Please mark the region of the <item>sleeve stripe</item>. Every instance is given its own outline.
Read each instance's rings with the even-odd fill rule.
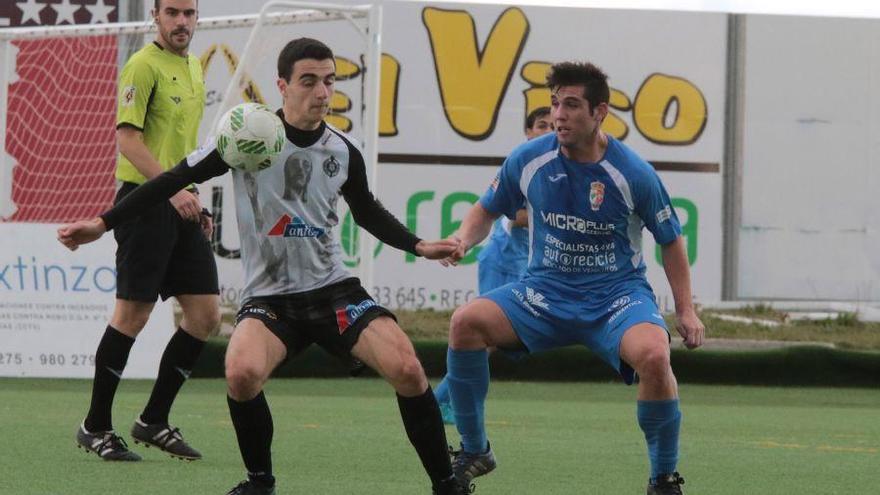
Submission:
[[[600,164],[609,175],[617,187],[619,189],[630,212],[634,211],[635,207],[631,190],[629,184],[623,174],[607,160],[603,160]]]
[[[338,137],[347,145],[349,149],[350,155],[356,154],[360,157],[361,161],[365,163],[363,159],[363,156],[359,148],[350,141],[344,134],[328,124],[326,128]]]
[[[558,149],[554,149],[535,158],[525,165],[525,166],[520,177],[520,188],[524,197],[528,197],[527,191],[531,181],[539,169],[548,163],[558,155]]]

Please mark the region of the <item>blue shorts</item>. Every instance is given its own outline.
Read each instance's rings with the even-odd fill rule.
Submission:
[[[610,302],[591,308],[586,305],[573,305],[571,299],[544,289],[539,290],[529,286],[524,282],[516,282],[499,288],[481,296],[498,304],[510,322],[514,331],[530,353],[538,352],[570,345],[584,345],[594,352],[619,373],[627,384],[632,384],[634,377],[634,370],[620,358],[620,343],[626,330],[639,323],[650,323],[668,330],[652,293],[639,288],[627,294],[619,295]]]

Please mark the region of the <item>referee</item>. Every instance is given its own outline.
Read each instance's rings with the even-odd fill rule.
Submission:
[[[168,202],[144,209],[142,215],[118,226],[114,232],[116,240],[117,298],[113,314],[96,351],[94,377],[90,408],[76,435],[78,446],[96,454],[105,460],[138,461],[141,457],[128,449],[126,442],[113,430],[111,412],[113,399],[131,348],[148,319],[158,296],[176,298],[184,313],[181,325],[170,340],[162,356],[157,379],[146,407],[134,423],[131,434],[135,442],[153,446],[181,459],[196,460],[202,455],[186,443],[179,430],[168,424],[170,408],[200,353],[208,336],[219,324],[219,305],[217,271],[209,240],[213,226],[209,215],[203,211],[195,188],[191,185],[173,195]],[[205,103],[205,87],[199,58],[187,53],[198,18],[197,0],[155,0],[152,15],[158,29],[156,39],[133,55],[122,69],[119,81],[117,140],[120,152],[116,172],[118,187],[115,202],[119,201],[139,185],[169,169],[196,147],[198,130]]]

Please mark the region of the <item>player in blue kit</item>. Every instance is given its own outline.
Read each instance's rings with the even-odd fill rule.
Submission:
[[[490,238],[478,255],[478,293],[483,294],[508,283],[518,281],[527,269],[529,250],[527,222],[528,217],[526,209],[520,208],[512,219],[502,216],[495,221]],[[549,107],[540,107],[530,111],[526,118],[524,130],[526,138],[530,140],[546,134],[554,130]],[[447,381],[444,377],[434,390],[445,424],[454,424],[454,415],[449,394]]]
[[[641,231],[646,226],[661,247],[663,264],[675,301],[677,329],[689,349],[701,346],[705,330],[692,305],[689,266],[679,223],[666,191],[652,167],[627,146],[600,130],[608,111],[609,90],[606,75],[592,64],[565,62],[553,66],[548,77],[556,133],[529,141],[514,150],[481,200],[469,211],[457,234],[459,249],[443,264],[454,264],[489,233],[493,220],[501,214],[511,217],[526,203],[532,251],[525,277],[492,291],[457,309],[451,320],[447,365],[449,388],[463,449],[455,457],[454,470],[461,480],[489,473],[497,465],[487,438],[483,416],[489,378],[487,347],[518,348],[532,353],[577,343],[588,347],[619,372],[628,385],[638,374],[637,417],[647,442],[651,469],[647,494],[680,494],[684,481],[677,472],[678,443],[681,418],[676,380],[670,364],[670,336],[646,278],[641,246]]]

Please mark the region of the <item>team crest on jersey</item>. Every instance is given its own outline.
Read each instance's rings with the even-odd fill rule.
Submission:
[[[344,308],[340,308],[336,310],[337,327],[340,335],[344,333],[352,324],[366,312],[366,310],[377,305],[375,301],[371,299],[367,299],[356,305],[349,304]]]
[[[340,163],[332,154],[328,159],[323,162],[323,170],[328,177],[334,177],[338,174],[341,167]]]
[[[135,97],[136,93],[136,86],[126,86],[122,91],[122,99],[121,104],[123,107],[127,107],[131,106],[134,102]]]
[[[325,231],[323,228],[313,226],[306,223],[300,217],[292,217],[286,214],[276,222],[275,226],[271,229],[267,235],[275,237],[281,236],[286,238],[297,237],[301,238],[310,237],[319,237],[323,235]]]
[[[595,181],[591,183],[589,198],[590,203],[592,211],[598,211],[600,208],[604,200],[605,190],[605,184],[599,181]]]

